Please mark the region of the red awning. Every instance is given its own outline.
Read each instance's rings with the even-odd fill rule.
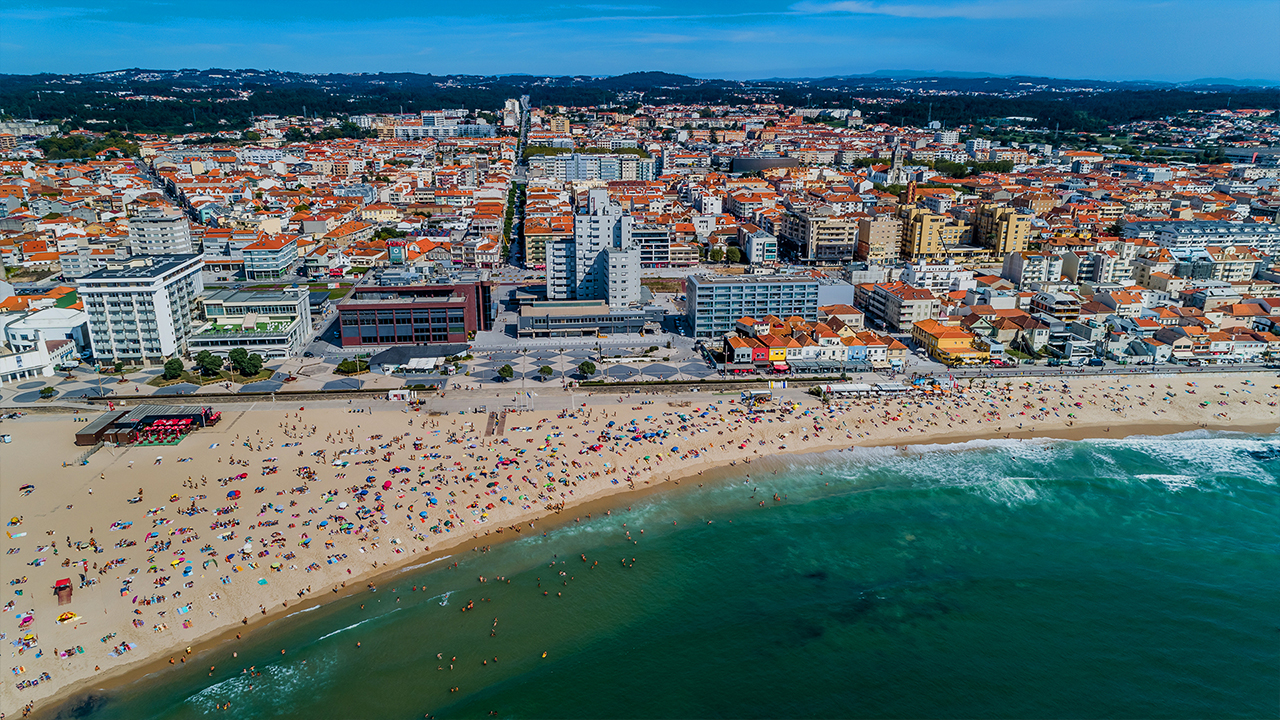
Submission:
[[[774,363],[774,370],[784,371],[788,370],[788,365],[785,363]]]

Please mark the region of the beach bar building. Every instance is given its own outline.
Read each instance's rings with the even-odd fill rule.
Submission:
[[[207,406],[140,405],[128,411],[114,410],[104,414],[76,434],[76,445],[85,446],[95,445],[99,442],[112,442],[120,445],[151,441],[161,445],[165,439],[175,441],[189,432],[218,423],[221,413]]]

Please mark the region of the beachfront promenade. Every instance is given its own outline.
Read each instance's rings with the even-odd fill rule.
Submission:
[[[553,375],[543,380],[532,366],[546,364],[539,359],[511,361],[520,367],[511,381],[498,378],[496,370],[508,358],[483,356],[463,365],[472,375],[401,376],[366,373],[348,377],[335,374],[330,364],[296,359],[275,364],[271,379],[247,384],[221,383],[198,386],[186,382],[160,387],[151,383],[161,371],[154,368],[126,374],[122,383],[119,376],[99,374],[87,368],[48,378],[30,379],[0,387],[0,408],[59,406],[70,409],[90,409],[95,399],[132,401],[188,398],[190,402],[228,404],[280,401],[290,397],[304,397],[315,404],[318,393],[356,400],[383,395],[390,390],[416,385],[444,387],[444,397],[433,391],[419,392],[438,409],[466,409],[474,402],[498,401],[498,409],[530,406],[539,408],[562,407],[567,395],[597,392],[641,392],[678,393],[700,385],[707,391],[725,392],[784,381],[802,388],[816,383],[836,381],[799,375],[723,376],[702,364],[699,371],[691,363],[671,372],[627,365],[600,369],[592,379],[605,384],[574,387],[576,356],[566,356],[570,364],[552,364]],[[1189,366],[1165,364],[1094,367],[1023,365],[1006,368],[953,368],[911,365],[903,372],[886,371],[850,374],[845,382],[868,383],[895,381],[922,376],[961,379],[1003,379],[1013,377],[1053,377],[1233,374],[1270,371],[1257,365]],[[57,391],[53,398],[42,398],[39,391],[49,385]]]

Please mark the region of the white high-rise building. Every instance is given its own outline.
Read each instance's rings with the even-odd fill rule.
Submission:
[[[161,364],[168,358],[186,353],[188,339],[199,327],[195,300],[203,290],[202,278],[203,258],[199,255],[146,255],[116,263],[78,279],[78,292],[89,318],[90,342],[94,357],[100,362],[117,360],[128,363]]]
[[[196,252],[187,218],[181,212],[171,208],[148,208],[127,220],[130,250],[133,255],[178,254],[190,254]]]
[[[607,300],[611,306],[623,306],[640,302],[640,252],[632,237],[633,218],[625,213],[621,206],[610,202],[606,190],[596,189],[588,192],[587,207],[575,216],[574,239],[552,242],[548,247],[548,298],[554,300]]]

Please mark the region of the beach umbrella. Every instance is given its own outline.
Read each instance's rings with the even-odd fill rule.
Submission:
[[[227,498],[231,499],[235,499],[240,497],[242,491],[234,490],[227,493]]]
[[[330,523],[326,520],[320,522],[318,526],[321,527],[325,527]]]
[[[427,512],[423,511],[419,513],[419,515],[420,517],[425,519],[427,516],[428,515]]]
[[[390,481],[385,481],[383,485],[383,490],[388,490],[392,487],[393,483]]]

